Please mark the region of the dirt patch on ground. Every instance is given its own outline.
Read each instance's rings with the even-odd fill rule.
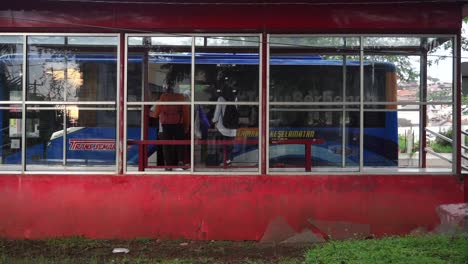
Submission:
[[[139,239],[135,240],[93,240],[76,238],[71,239],[29,240],[0,240],[1,253],[4,259],[35,260],[39,259],[59,260],[65,257],[70,263],[70,259],[75,259],[79,263],[88,259],[98,263],[102,262],[125,263],[135,263],[131,260],[137,260],[141,263],[162,261],[166,263],[177,259],[177,263],[299,263],[303,261],[305,251],[314,245],[308,244],[297,244],[281,245],[269,243],[260,243],[249,241],[240,242],[226,241],[199,241]],[[127,254],[115,254],[111,252],[115,248],[125,248],[131,251]]]

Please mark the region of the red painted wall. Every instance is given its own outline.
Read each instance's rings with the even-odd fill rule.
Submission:
[[[364,236],[406,233],[421,226],[431,229],[438,225],[438,217],[435,210],[439,204],[467,202],[468,183],[459,183],[455,177],[422,175],[404,176],[363,175],[357,176],[245,176],[161,175],[157,176],[49,175],[0,175],[0,237],[29,238],[81,235],[98,238],[160,237],[168,238],[260,240],[270,224],[280,217],[297,232],[305,228],[321,231],[335,237],[344,237],[358,233]],[[163,32],[180,33],[189,32],[356,33],[458,33],[461,26],[461,5],[453,2],[416,4],[334,5],[284,5],[228,6],[120,5],[46,2],[24,5],[18,2],[9,1],[0,8],[0,32]]]
[[[37,238],[81,235],[97,238],[118,238],[151,237],[199,239],[261,240],[270,222],[281,216],[298,233],[304,228],[314,229],[311,223],[323,232],[336,237],[341,237],[358,233],[363,236],[406,233],[421,226],[431,229],[437,226],[439,220],[435,210],[439,204],[464,202],[464,185],[451,176],[287,176],[204,176],[200,175],[162,176],[91,176],[3,175],[0,179],[0,236],[15,238]]]
[[[443,33],[448,31],[455,34],[461,28],[462,14],[462,6],[458,3],[391,4],[361,5],[262,5],[142,5],[71,3],[55,3],[46,2],[41,4],[10,7],[0,7],[0,30],[29,32],[35,31],[108,32],[174,32],[278,32],[282,33],[303,32],[309,32],[360,33],[364,32],[385,33]],[[131,29],[141,29],[135,31]]]

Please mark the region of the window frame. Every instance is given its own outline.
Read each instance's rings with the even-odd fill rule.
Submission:
[[[29,105],[40,105],[45,106],[58,105],[62,106],[73,105],[95,105],[100,104],[114,107],[116,114],[116,133],[115,162],[114,169],[109,171],[77,170],[70,170],[66,169],[49,171],[46,166],[44,170],[32,171],[26,170],[26,144],[21,144],[21,170],[3,170],[0,166],[0,172],[10,174],[63,174],[62,173],[83,175],[100,174],[119,174],[119,167],[123,166],[123,174],[170,174],[166,172],[143,172],[127,171],[126,151],[121,151],[124,159],[119,159],[119,153],[121,149],[125,150],[127,146],[127,115],[128,107],[132,105],[127,103],[127,80],[128,38],[134,36],[172,36],[176,34],[108,33],[49,33],[5,32],[0,35],[5,36],[17,36],[22,37],[23,51],[22,101],[0,101],[0,106],[8,108],[12,104],[17,104],[21,106],[21,120],[22,130],[21,142],[26,142],[26,110]],[[26,100],[28,68],[27,56],[28,46],[27,40],[29,36],[65,36],[70,37],[77,36],[90,37],[94,36],[105,37],[114,37],[118,40],[115,45],[117,59],[116,68],[116,101],[97,101],[75,102],[57,101],[51,102]],[[194,92],[195,78],[194,74],[196,46],[195,37],[229,36],[256,37],[260,40],[258,44],[259,58],[259,100],[255,102],[238,102],[237,105],[253,105],[258,107],[258,128],[259,134],[258,141],[258,166],[257,171],[244,172],[236,171],[201,172],[193,170],[194,154],[193,148],[190,155],[191,159],[191,171],[177,173],[183,174],[225,175],[234,174],[242,175],[261,174],[262,167],[266,167],[266,175],[322,175],[331,173],[318,171],[306,172],[271,172],[269,166],[269,143],[270,139],[269,130],[269,122],[271,105],[269,100],[270,78],[270,46],[269,41],[271,36],[292,37],[358,37],[360,41],[359,53],[362,69],[366,52],[363,41],[366,37],[446,37],[452,40],[452,57],[453,63],[452,76],[452,102],[429,102],[425,101],[413,102],[408,101],[392,103],[387,103],[394,105],[411,104],[418,105],[420,114],[423,107],[436,104],[450,105],[452,110],[452,129],[457,136],[462,127],[458,127],[460,96],[457,92],[461,90],[458,76],[459,68],[457,56],[460,48],[459,35],[455,34],[294,34],[246,33],[224,34],[194,33],[176,35],[190,36],[192,40],[191,88],[192,92],[191,101],[184,104],[191,105],[191,125],[194,121],[194,106],[201,104],[217,104],[212,102],[195,101]],[[370,169],[363,166],[363,119],[364,107],[375,102],[369,103],[362,102],[362,96],[359,104],[360,118],[360,162],[359,171],[333,171],[332,174],[341,175],[357,174],[362,175],[376,174],[395,175],[422,174],[455,175],[462,167],[457,149],[460,139],[454,136],[452,146],[452,168],[448,171],[439,171],[428,168],[421,168],[421,162],[418,168],[412,169],[399,168],[393,169],[382,168]],[[423,83],[428,80],[420,74],[420,86],[422,91]],[[151,105],[153,102],[135,102],[135,105]],[[363,92],[363,74],[361,68],[361,96]],[[266,120],[265,138],[262,137],[264,120]],[[194,145],[194,132],[192,128],[190,141]],[[266,79],[264,84],[262,79],[263,71],[266,71]],[[268,164],[261,164],[263,154]],[[121,93],[122,89],[124,93],[123,104],[121,105]],[[121,53],[123,49],[125,61],[121,62]],[[119,126],[124,126],[123,135],[120,134]],[[125,72],[120,72],[120,65],[124,66]],[[120,80],[122,73],[124,78],[123,87]],[[265,96],[266,107],[262,105],[262,101]],[[266,113],[262,113],[262,106],[266,109]],[[427,85],[423,90],[427,94]],[[123,110],[123,121],[120,115]],[[125,47],[121,47],[121,43],[125,43]],[[121,41],[122,35],[126,40]],[[418,129],[423,130],[420,124]],[[265,38],[267,43],[262,43]]]
[[[158,171],[154,170],[148,171],[137,171],[129,170],[127,164],[127,151],[123,151],[123,170],[124,174],[131,174],[142,175],[153,174],[157,175],[164,174],[182,174],[186,175],[190,174],[199,175],[230,175],[234,174],[239,175],[257,175],[261,174],[261,148],[262,140],[261,136],[262,126],[261,128],[262,120],[261,106],[262,90],[262,72],[263,68],[261,59],[263,55],[262,46],[262,34],[258,33],[228,33],[224,34],[220,33],[170,33],[147,33],[129,33],[125,35],[125,64],[127,66],[129,49],[129,37],[192,37],[191,48],[191,72],[190,79],[191,93],[190,102],[164,103],[160,103],[160,105],[168,105],[173,104],[190,106],[190,121],[191,127],[194,123],[194,115],[195,107],[199,105],[226,105],[231,103],[219,103],[215,101],[199,101],[195,100],[195,69],[196,65],[195,56],[197,52],[196,37],[258,37],[258,42],[255,46],[258,50],[259,61],[258,72],[259,79],[258,86],[258,101],[246,102],[236,102],[235,104],[239,106],[254,106],[258,107],[258,129],[259,133],[258,142],[258,165],[256,170],[247,171],[225,170],[221,168],[216,171],[194,171],[194,148],[191,147],[190,154],[190,169],[185,171]],[[128,86],[128,70],[125,71],[124,100],[124,122],[123,149],[127,149],[128,144],[127,125],[128,127],[127,116],[129,107],[134,106],[140,107],[154,105],[154,102],[141,100],[142,101],[129,102],[127,96]],[[191,129],[190,136],[191,146],[195,143],[194,129]],[[218,46],[221,48],[227,48],[230,46]],[[141,127],[143,127],[143,118],[141,121]]]
[[[3,36],[18,36],[22,37],[22,42],[23,48],[22,53],[23,57],[22,64],[22,97],[21,101],[14,101],[13,103],[18,103],[21,107],[21,170],[9,171],[3,171],[0,166],[0,173],[27,174],[62,174],[65,172],[69,174],[90,175],[95,174],[114,174],[118,173],[118,162],[119,144],[117,144],[119,137],[118,125],[120,121],[118,116],[119,106],[118,108],[120,84],[119,80],[120,76],[119,70],[120,60],[120,34],[112,33],[70,33],[66,32],[62,33],[38,33],[18,32],[16,33],[0,33]],[[115,46],[116,64],[116,88],[115,86],[116,97],[114,101],[87,101],[83,102],[77,101],[32,101],[27,100],[27,87],[29,73],[28,68],[28,37],[38,37],[36,36],[52,37],[56,36],[69,37],[112,37],[116,38]],[[99,170],[77,169],[73,167],[61,168],[56,170],[52,170],[45,164],[43,168],[36,170],[27,170],[26,153],[27,144],[22,143],[27,141],[26,132],[26,115],[28,106],[39,106],[36,108],[49,108],[53,106],[63,109],[71,105],[78,106],[99,105],[112,106],[115,110],[116,119],[115,128],[116,132],[115,145],[115,165],[109,165],[109,170]],[[0,106],[12,104],[11,101],[1,101]],[[63,144],[63,149],[67,149],[67,144]],[[62,159],[67,159],[65,154]],[[92,48],[94,45],[90,45]]]
[[[460,118],[456,116],[458,104],[457,96],[458,96],[459,85],[456,74],[457,70],[456,49],[459,45],[456,41],[458,36],[454,34],[267,34],[267,63],[266,68],[267,72],[266,97],[266,118],[267,122],[266,135],[266,162],[267,174],[272,175],[282,175],[286,174],[303,175],[328,175],[331,173],[334,175],[347,175],[351,174],[364,175],[380,175],[378,174],[391,175],[425,174],[448,175],[455,175],[460,164],[456,161],[459,154],[456,150],[457,140],[456,133],[460,128],[457,127],[457,119]],[[270,117],[271,105],[292,104],[297,104],[311,106],[319,106],[325,104],[320,102],[297,103],[291,102],[271,103],[270,98],[270,54],[271,48],[270,41],[271,37],[310,37],[314,38],[325,37],[358,37],[360,41],[358,50],[360,59],[360,102],[353,102],[352,105],[358,104],[360,114],[359,127],[359,166],[357,171],[352,169],[354,167],[345,167],[343,171],[333,171],[329,172],[315,171],[308,172],[302,171],[272,171],[269,165],[270,141]],[[414,102],[405,101],[401,102],[363,102],[364,88],[364,58],[367,53],[364,44],[364,38],[381,37],[421,38],[425,37],[430,38],[448,38],[453,42],[452,51],[452,62],[453,66],[452,73],[452,102],[429,102],[421,100]],[[420,116],[423,116],[423,106],[434,104],[451,105],[453,118],[452,127],[454,134],[452,145],[452,167],[443,172],[434,168],[421,168],[421,161],[417,168],[395,168],[375,167],[364,166],[364,113],[371,111],[366,111],[365,106],[376,104],[380,105],[385,104],[398,106],[410,104],[418,105]],[[426,84],[427,74],[427,69],[424,77],[420,71],[420,90],[424,89],[427,94],[427,86],[423,88],[423,80]],[[336,52],[340,55],[346,56],[348,54]],[[421,131],[423,126],[419,124],[419,128]],[[336,167],[326,167],[332,169]],[[394,55],[402,55],[398,53]],[[422,57],[422,54],[417,55]],[[427,60],[425,64],[427,67]]]

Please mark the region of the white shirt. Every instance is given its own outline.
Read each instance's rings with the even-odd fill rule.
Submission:
[[[237,129],[231,129],[224,127],[222,119],[225,111],[226,105],[222,105],[218,104],[217,106],[216,104],[215,112],[212,121],[214,123],[216,123],[216,127],[219,132],[223,135],[229,137],[235,137],[237,132]],[[219,97],[218,98],[218,102],[226,102],[226,100],[221,96]],[[237,97],[236,100],[237,102]]]

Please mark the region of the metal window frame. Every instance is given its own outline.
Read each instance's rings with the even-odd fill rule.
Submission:
[[[267,99],[267,131],[269,131],[269,114],[271,110],[271,106],[279,106],[283,105],[294,106],[344,106],[345,107],[349,105],[360,107],[351,111],[360,111],[359,130],[360,130],[359,149],[359,169],[358,174],[366,175],[380,173],[375,171],[375,167],[370,167],[364,166],[364,113],[369,112],[390,111],[389,109],[366,109],[365,106],[380,105],[415,105],[420,106],[416,110],[421,113],[424,106],[431,105],[451,105],[453,118],[452,127],[453,131],[457,131],[457,118],[455,114],[457,109],[457,96],[456,92],[459,85],[456,78],[457,66],[457,59],[456,50],[459,45],[456,41],[456,34],[268,34],[268,41],[272,37],[359,37],[360,41],[359,46],[359,50],[353,48],[353,52],[359,52],[360,62],[360,102],[345,102],[346,97],[342,103],[328,102],[270,102],[268,94]],[[452,51],[453,57],[453,81],[452,92],[453,98],[451,102],[439,101],[409,101],[387,102],[364,102],[364,58],[368,53],[365,51],[370,47],[364,45],[365,39],[371,37],[399,37],[403,38],[407,37],[420,38],[428,37],[435,38],[450,38],[453,43]],[[384,167],[381,172],[393,175],[424,174],[430,173],[446,175],[455,175],[460,166],[456,163],[458,155],[455,147],[457,143],[454,140],[452,153],[453,159],[452,167],[450,172],[436,172],[426,171],[422,172],[418,171],[414,172],[405,171],[406,168],[394,168],[398,170],[402,172],[389,172]],[[292,171],[284,172],[279,172],[271,171],[269,167],[269,163],[267,158],[267,173],[272,175],[285,173],[297,175],[317,175],[330,174],[327,172],[319,172],[315,171],[309,172],[296,172]],[[270,75],[269,72],[270,67],[269,62],[271,45],[268,42],[267,61],[267,95],[270,89],[269,84]],[[356,173],[355,167],[345,167],[351,169],[341,172],[333,172],[333,174],[340,174],[349,175],[349,173]],[[269,133],[267,132],[266,154],[269,158]],[[416,111],[413,109],[409,110],[395,109],[391,111]],[[374,171],[369,172],[365,170],[370,168]],[[422,169],[420,161],[418,169]],[[310,47],[315,49],[315,46]],[[396,53],[395,56],[400,56]],[[410,56],[405,54],[404,56]]]
[[[261,33],[238,34],[227,34],[191,33],[187,34],[171,33],[158,34],[144,33],[127,34],[109,33],[27,33],[0,33],[6,36],[10,35],[23,37],[23,52],[22,101],[2,101],[0,104],[21,104],[22,115],[21,171],[5,171],[5,173],[38,174],[44,173],[40,171],[26,171],[26,147],[24,143],[26,139],[26,109],[28,105],[80,105],[114,105],[117,112],[116,119],[116,141],[120,139],[118,125],[124,124],[123,135],[124,142],[116,142],[116,157],[115,174],[119,174],[118,169],[120,162],[123,167],[123,174],[139,174],[132,171],[127,171],[126,151],[122,151],[124,159],[119,162],[118,151],[119,146],[125,150],[127,137],[127,111],[131,106],[153,105],[153,102],[127,102],[127,70],[121,72],[118,66],[122,63],[120,57],[122,34],[125,38],[124,57],[126,67],[128,59],[128,37],[137,36],[188,36],[192,37],[192,56],[194,56],[195,42],[195,37],[238,36],[254,36],[259,38],[259,84],[259,102],[237,102],[236,105],[253,105],[258,106],[259,133],[259,172],[261,168],[262,143],[266,145],[266,175],[282,174],[286,172],[271,172],[269,166],[269,116],[270,106],[279,105],[269,101],[269,68],[270,48],[269,41],[271,36],[292,37],[360,37],[360,49],[353,49],[353,53],[359,52],[362,67],[362,61],[365,54],[364,37],[445,37],[451,38],[453,42],[452,52],[453,64],[453,83],[452,90],[453,98],[452,102],[399,102],[395,103],[383,102],[367,102],[351,103],[350,105],[359,105],[361,114],[370,109],[365,109],[364,106],[377,104],[386,105],[419,105],[419,112],[425,105],[452,105],[453,120],[452,129],[458,132],[458,121],[459,96],[456,92],[460,89],[457,75],[460,52],[459,34],[336,34],[266,34],[266,50],[263,50],[263,38]],[[26,101],[27,72],[27,54],[28,44],[26,39],[30,36],[102,36],[117,37],[117,61],[116,102],[105,101],[67,102],[60,101],[54,102]],[[260,134],[262,130],[262,81],[262,73],[265,69],[266,73],[266,114],[266,139],[264,143],[261,141]],[[452,171],[443,174],[453,175],[460,169],[459,156],[455,149],[452,153],[453,161]],[[59,174],[65,172],[73,174],[113,174],[108,171],[71,171],[65,170],[56,172]],[[192,92],[191,102],[187,103],[192,106],[199,104],[217,105],[213,102],[195,102],[193,97],[194,77],[192,72],[191,80]],[[406,174],[438,174],[438,172],[424,171],[426,172],[414,172],[390,173],[391,175]],[[193,151],[191,150],[191,174],[211,174],[210,172],[193,172]],[[120,109],[120,89],[124,89],[123,109]],[[313,174],[325,174],[318,172],[306,173],[292,172],[286,174],[308,175]],[[358,174],[368,174],[362,164]],[[124,74],[124,88],[120,84],[120,74]],[[344,174],[355,173],[355,171],[346,171],[333,174]],[[231,170],[225,173],[216,172],[212,174],[232,174]],[[193,123],[193,115],[194,107],[191,107],[191,118]],[[123,119],[122,121],[118,112],[123,111]],[[261,63],[266,55],[266,64]],[[457,137],[452,146],[457,146]],[[360,152],[360,163],[364,161]],[[362,115],[359,124],[363,126]],[[359,82],[363,82],[363,72]],[[245,172],[245,174],[255,174],[254,172]],[[194,58],[192,58],[192,69],[194,64]],[[237,174],[244,174],[243,172],[233,172]],[[191,137],[193,146],[193,130]],[[153,172],[142,174],[158,174]],[[312,106],[321,104],[306,104]],[[362,138],[359,145],[363,145]],[[362,129],[360,133],[363,138]],[[360,146],[360,151],[364,148]],[[388,173],[383,169],[383,173]]]
[[[225,33],[227,34],[217,33],[213,34],[209,33],[129,33],[125,35],[125,63],[127,66],[128,60],[128,53],[129,49],[128,38],[133,37],[192,37],[191,48],[191,74],[190,78],[191,92],[191,96],[190,101],[178,102],[158,102],[157,105],[190,105],[191,123],[194,124],[194,115],[195,107],[199,105],[227,105],[250,106],[257,106],[259,110],[257,114],[259,122],[258,127],[259,134],[262,128],[261,115],[260,109],[261,105],[262,91],[261,86],[262,82],[261,77],[263,67],[261,62],[262,54],[262,35],[259,33]],[[196,101],[194,96],[195,88],[195,71],[196,65],[195,56],[197,51],[196,38],[199,37],[257,37],[258,41],[256,46],[247,46],[247,48],[257,48],[259,57],[259,82],[258,86],[259,92],[259,98],[257,102],[225,102],[221,103],[210,101]],[[221,170],[215,171],[196,171],[194,167],[194,148],[191,146],[190,155],[190,169],[186,171],[145,171],[141,172],[128,170],[127,161],[127,154],[124,150],[123,161],[123,174],[148,175],[161,175],[180,174],[184,175],[191,174],[195,175],[199,174],[215,176],[216,175],[230,175],[234,173],[237,175],[259,175],[261,168],[261,138],[259,135],[258,152],[258,165],[256,170],[246,171],[225,171]],[[127,130],[127,112],[133,107],[137,109],[147,105],[155,105],[157,102],[147,101],[136,101],[128,102],[127,89],[128,71],[125,71],[124,119],[124,125],[123,150],[127,149],[127,143],[128,139]],[[191,129],[190,140],[193,147],[195,139],[194,133],[194,129]],[[216,46],[220,48],[229,48],[229,46]]]
[[[26,101],[27,91],[27,84],[29,72],[28,69],[28,49],[29,45],[28,41],[28,37],[35,36],[61,36],[65,37],[76,36],[91,37],[95,36],[104,37],[115,37],[116,39],[115,48],[117,49],[116,54],[118,57],[119,45],[119,34],[113,33],[50,33],[18,32],[14,33],[10,33],[0,33],[3,36],[15,36],[22,37],[22,52],[23,56],[22,75],[22,101],[2,101],[0,104],[21,104],[21,131],[21,170],[15,171],[4,171],[0,169],[0,173],[19,174],[39,174],[50,173],[45,166],[43,170],[27,170],[26,157],[26,119],[27,109],[66,109],[68,105],[113,105],[116,113],[116,130],[119,123],[118,114],[118,93],[119,89],[118,78],[116,81],[116,101],[88,101],[82,102],[78,101],[74,102],[68,101]],[[51,173],[56,174],[62,174],[65,172],[68,174],[90,175],[95,174],[116,174],[118,165],[117,161],[118,145],[116,143],[116,163],[112,166],[116,168],[102,171],[78,170],[73,167],[67,167],[67,169],[59,169]],[[119,74],[119,59],[117,56],[116,66],[117,78]],[[29,105],[36,105],[32,108],[28,108]],[[60,107],[48,107],[53,105]],[[62,147],[66,150],[66,144]],[[65,154],[63,159],[66,159]],[[116,136],[116,142],[118,139]]]

